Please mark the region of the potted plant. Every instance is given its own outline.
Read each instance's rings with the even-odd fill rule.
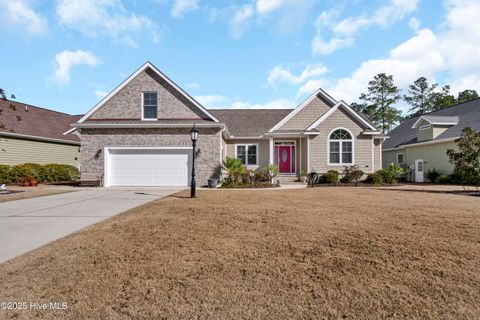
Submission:
[[[34,178],[30,179],[29,182],[30,186],[34,187],[38,186],[38,180]]]
[[[27,187],[30,186],[30,179],[27,177],[22,177],[21,179],[20,177],[20,182],[21,186]]]

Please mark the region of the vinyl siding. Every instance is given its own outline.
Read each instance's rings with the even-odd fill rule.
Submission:
[[[315,97],[312,101],[301,110],[294,116],[290,119],[281,127],[277,130],[304,130],[313,123],[319,118],[326,112],[331,109],[327,104],[317,97]]]
[[[421,130],[419,129],[420,127],[426,125],[430,125],[430,123],[424,120],[418,124],[417,131],[417,141],[425,141],[433,139],[433,127],[432,125],[429,129]]]
[[[428,145],[408,147],[404,149],[388,151],[383,152],[383,167],[388,166],[391,162],[397,164],[396,153],[404,153],[404,156],[406,167],[413,167],[416,159],[423,159],[424,161],[425,172],[434,168],[442,174],[449,174],[453,172],[454,166],[449,160],[449,158],[445,152],[449,149],[457,149],[455,142],[446,142],[444,143],[432,144]]]
[[[342,172],[344,168],[344,165],[328,165],[328,145],[329,135],[332,130],[338,128],[344,128],[348,129],[352,132],[354,140],[354,164],[358,165],[360,170],[364,171],[366,173],[371,173],[373,169],[372,146],[372,136],[365,136],[361,134],[363,128],[357,121],[352,119],[345,111],[340,108],[331,115],[316,128],[321,133],[318,135],[313,137],[310,142],[310,165],[316,172],[323,173],[329,170],[335,170]],[[380,148],[376,148],[377,153],[380,153]]]
[[[4,164],[13,165],[27,162],[32,163],[46,164],[51,163],[66,164],[77,165],[80,155],[79,150],[79,146],[32,140],[0,137],[0,163]]]
[[[227,150],[226,156],[231,158],[235,158],[235,144],[258,144],[258,148],[257,152],[258,160],[257,158],[258,166],[248,166],[249,169],[255,169],[263,167],[269,165],[269,140],[262,139],[254,140],[256,139],[248,140],[241,140],[231,139],[226,141],[226,152]]]

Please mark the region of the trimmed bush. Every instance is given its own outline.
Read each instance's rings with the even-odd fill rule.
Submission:
[[[56,182],[69,181],[74,179],[78,176],[79,172],[76,167],[71,165],[53,164],[45,164],[43,168],[45,180],[43,181],[52,182]]]
[[[332,170],[330,170],[322,176],[324,177],[326,183],[334,184],[338,184],[339,180],[339,175],[338,171]]]
[[[377,185],[383,185],[384,182],[383,179],[382,175],[377,172],[375,173],[369,174],[365,180],[364,179],[364,183],[372,184]]]
[[[9,183],[13,182],[12,176],[11,173],[11,167],[7,165],[0,164],[0,184]]]
[[[445,175],[440,175],[438,179],[438,183],[443,184],[447,184],[451,183],[449,177]]]
[[[383,183],[390,184],[394,184],[396,181],[395,177],[395,173],[389,170],[385,169],[380,169],[382,170],[378,170],[376,173],[380,175],[382,178]]]
[[[426,178],[431,182],[434,183],[436,183],[441,175],[434,167],[433,169],[429,170],[425,173]]]

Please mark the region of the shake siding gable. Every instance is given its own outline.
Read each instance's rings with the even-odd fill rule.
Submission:
[[[141,119],[142,113],[142,92],[157,92],[158,119],[208,119],[208,116],[196,107],[177,90],[159,76],[152,70],[147,68],[128,83],[119,91],[89,117],[88,119]]]
[[[320,173],[324,173],[330,170],[336,170],[342,173],[344,165],[328,165],[328,141],[330,132],[336,128],[346,128],[352,132],[354,140],[354,163],[360,167],[358,168],[366,173],[373,173],[372,160],[372,136],[366,136],[361,134],[364,128],[345,111],[341,108],[339,108],[319,125],[316,129],[321,133],[310,139],[310,168]],[[378,145],[373,151],[379,154],[381,149]],[[377,161],[379,161],[379,155],[376,155]]]
[[[323,101],[319,98],[315,97],[312,101],[290,119],[282,126],[277,130],[304,130],[319,118],[326,112],[331,108]]]

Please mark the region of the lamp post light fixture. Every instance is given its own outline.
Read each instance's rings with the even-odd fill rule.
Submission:
[[[191,184],[191,198],[195,198],[196,196],[196,189],[195,172],[195,168],[196,148],[196,143],[198,139],[198,135],[199,133],[194,124],[190,132],[191,136],[193,150],[192,157],[192,163]]]

